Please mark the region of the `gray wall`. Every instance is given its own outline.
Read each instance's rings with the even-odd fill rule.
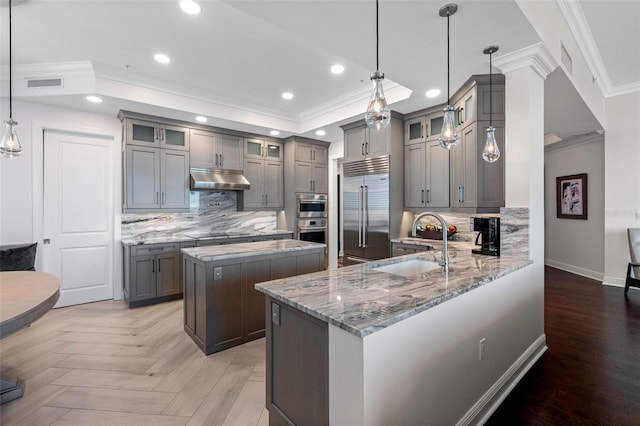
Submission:
[[[576,141],[570,144],[559,143],[546,147],[545,152],[545,264],[554,267],[602,281],[604,273],[604,139],[601,135]],[[588,189],[587,220],[563,219],[556,218],[556,177],[582,173],[588,173]]]

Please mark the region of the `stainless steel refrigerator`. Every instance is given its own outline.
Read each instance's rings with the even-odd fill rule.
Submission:
[[[343,208],[344,266],[352,264],[390,257],[390,189],[389,156],[383,156],[374,158],[343,163]]]

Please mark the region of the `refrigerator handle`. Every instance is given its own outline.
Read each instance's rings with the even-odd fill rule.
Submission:
[[[358,186],[358,205],[357,209],[358,213],[358,247],[362,247],[362,186]]]
[[[364,188],[363,215],[363,223],[364,227],[363,232],[363,247],[367,247],[367,237],[369,221],[368,200],[368,186],[365,184]]]

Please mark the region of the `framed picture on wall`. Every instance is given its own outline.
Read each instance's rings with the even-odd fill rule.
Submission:
[[[556,177],[557,207],[557,218],[587,220],[587,173]]]

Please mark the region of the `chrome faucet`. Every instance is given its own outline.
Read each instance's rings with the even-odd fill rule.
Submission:
[[[442,248],[443,252],[443,259],[441,264],[444,268],[445,273],[449,271],[449,262],[447,242],[447,236],[448,226],[443,218],[439,214],[435,213],[427,212],[423,212],[416,216],[413,222],[411,235],[416,238],[417,234],[417,226],[420,219],[426,216],[431,216],[437,219],[440,223],[442,227],[443,237],[443,244]]]

